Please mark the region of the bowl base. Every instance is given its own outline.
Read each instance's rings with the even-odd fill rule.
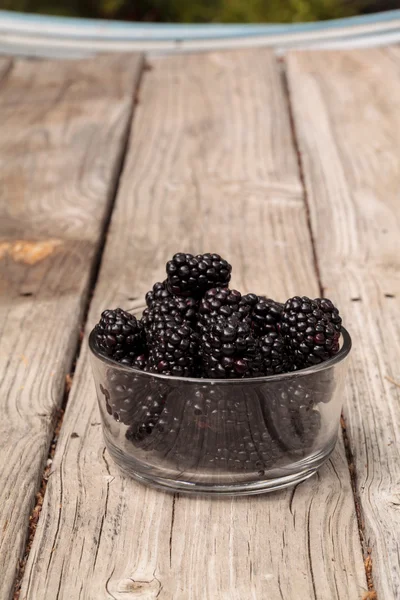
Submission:
[[[268,478],[234,483],[219,484],[213,483],[193,482],[141,473],[136,471],[125,463],[120,461],[113,451],[107,443],[110,454],[124,475],[130,476],[140,483],[165,491],[173,493],[181,493],[193,495],[224,496],[240,496],[253,495],[276,491],[301,483],[314,475],[317,471],[330,457],[335,447],[335,443],[324,451],[310,456],[303,460],[291,465],[289,474],[284,474],[284,469],[280,470],[280,474],[272,477],[270,473]]]

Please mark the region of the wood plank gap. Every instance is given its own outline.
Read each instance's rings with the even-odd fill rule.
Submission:
[[[377,600],[377,594],[374,586],[373,577],[373,565],[371,553],[371,548],[369,548],[366,539],[364,521],[361,500],[358,490],[357,473],[353,454],[349,437],[347,431],[346,420],[342,411],[341,418],[341,428],[345,450],[346,457],[348,465],[353,494],[358,525],[360,540],[364,561],[368,590],[370,596],[366,596],[366,600]]]
[[[46,462],[43,471],[43,473],[39,488],[35,496],[35,504],[29,517],[26,543],[24,552],[19,562],[14,586],[13,600],[19,600],[20,594],[21,584],[25,570],[26,565],[39,521],[48,480],[51,474],[51,465],[54,456],[68,398],[72,382],[72,376],[68,373],[66,376],[64,392],[62,404],[57,411],[57,417],[52,438],[50,444]],[[72,367],[73,371],[76,361],[74,361]]]
[[[369,595],[373,594],[373,600],[377,600],[377,595],[373,584],[372,561],[371,551],[366,541],[364,521],[362,513],[361,501],[357,485],[357,475],[349,438],[347,434],[345,418],[342,411],[340,425],[345,449],[345,453],[348,466],[355,508],[357,519],[358,529],[363,556]],[[288,81],[285,58],[281,58],[280,62],[282,66],[281,71],[283,86],[285,91],[293,142],[296,152],[299,171],[299,176],[304,190],[303,195],[307,221],[307,225],[311,242],[312,248],[314,266],[320,294],[322,298],[324,295],[324,291],[314,235],[311,223],[311,217],[310,206],[301,153],[292,106],[290,86]]]
[[[22,559],[20,559],[15,581],[13,600],[18,600],[20,596],[21,585],[30,551],[39,521],[48,480],[51,474],[51,466],[57,445],[76,367],[80,354],[84,337],[84,332],[94,291],[96,287],[105,246],[113,212],[124,167],[133,125],[135,107],[138,103],[138,97],[143,73],[146,69],[143,57],[135,90],[135,98],[131,104],[125,134],[121,144],[120,154],[117,160],[113,185],[108,204],[105,211],[101,232],[98,242],[95,259],[91,268],[90,281],[86,294],[85,302],[75,350],[71,362],[70,371],[66,376],[63,400],[61,405],[57,412],[56,420],[50,443],[47,457],[39,487],[35,495],[35,504],[29,518],[26,544]],[[6,72],[6,77],[11,69],[12,63]],[[0,78],[0,87],[2,82],[2,78]]]
[[[304,171],[302,163],[301,154],[297,138],[294,118],[290,98],[290,92],[287,77],[284,57],[282,57],[278,60],[281,67],[280,70],[282,82],[289,119],[292,142],[295,150],[297,161],[299,177],[302,185],[303,193],[303,203],[305,208],[307,225],[309,233],[312,250],[312,254],[314,267],[319,290],[321,297],[324,295],[324,292],[317,254],[316,246],[312,230],[309,201],[307,193],[307,188],[305,182]]]

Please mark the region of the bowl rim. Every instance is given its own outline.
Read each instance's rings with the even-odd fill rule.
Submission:
[[[172,382],[190,383],[194,383],[202,385],[210,384],[233,385],[237,384],[246,385],[258,383],[270,383],[288,379],[302,377],[326,370],[333,367],[347,358],[352,347],[352,341],[349,333],[342,325],[341,330],[342,344],[337,354],[325,361],[307,368],[296,371],[260,377],[248,378],[242,378],[220,379],[185,377],[166,375],[156,373],[146,372],[132,366],[123,365],[100,353],[94,340],[94,329],[90,332],[88,342],[89,349],[93,357],[110,367],[130,373],[134,373],[140,376],[165,380]]]

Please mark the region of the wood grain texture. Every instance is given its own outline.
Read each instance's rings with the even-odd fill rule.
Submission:
[[[29,516],[42,475],[57,412],[63,398],[65,375],[70,370],[79,335],[80,323],[87,296],[90,278],[119,171],[131,115],[134,89],[141,63],[138,57],[114,56],[78,62],[58,62],[15,61],[7,66],[0,88],[0,401],[1,410],[0,431],[0,598],[10,597],[18,563],[24,548]]]
[[[120,475],[104,447],[86,347],[84,342],[47,490],[42,514],[25,575],[21,597],[26,600],[85,598],[90,599],[230,600],[320,598],[360,599],[366,584],[347,465],[341,446],[318,476],[292,490],[269,496],[224,500],[174,496],[146,488]],[[233,260],[233,285],[244,290],[260,290],[281,299],[298,292],[314,295],[318,292],[301,186],[283,90],[274,57],[267,50],[163,58],[155,61],[144,77],[131,140],[98,281],[90,311],[87,334],[103,308],[120,305],[139,308],[151,283],[163,277],[165,260],[177,250],[217,251]]]
[[[288,60],[288,74],[311,214],[312,225],[322,280],[327,295],[338,301],[353,338],[354,348],[346,399],[345,414],[365,526],[365,545],[372,549],[373,576],[379,599],[391,600],[400,598],[400,398],[400,334],[399,319],[400,297],[400,185],[400,52],[397,47],[379,50],[321,53],[292,53]]]

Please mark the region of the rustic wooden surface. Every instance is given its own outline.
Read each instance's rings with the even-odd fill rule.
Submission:
[[[81,352],[49,481],[41,517],[22,584],[22,600],[73,599],[247,600],[264,598],[292,600],[299,598],[360,600],[366,590],[366,581],[350,479],[342,443],[316,477],[291,490],[259,497],[228,499],[191,498],[154,491],[120,475],[104,447],[85,341]],[[255,289],[282,299],[297,292],[318,295],[318,286],[302,188],[278,64],[268,51],[257,51],[195,55],[154,60],[141,85],[129,149],[86,329],[86,335],[103,308],[111,306],[141,307],[145,291],[163,275],[163,264],[177,249],[218,251],[232,259],[235,274],[233,284],[243,290]]]
[[[0,295],[0,397],[1,409],[0,432],[0,598],[5,600],[11,596],[18,563],[24,551],[29,518],[39,486],[63,393],[66,373],[70,370],[75,353],[92,270],[95,264],[105,222],[113,196],[132,110],[134,88],[141,62],[139,57],[112,57],[76,62],[49,62],[0,60]]]
[[[399,361],[400,339],[399,317],[400,301],[400,113],[400,50],[395,48],[368,51],[324,53],[294,53],[289,58],[289,80],[311,214],[312,227],[322,282],[328,296],[334,292],[344,313],[354,339],[354,350],[344,412],[352,451],[365,529],[365,546],[371,548],[374,581],[380,600],[394,600],[400,598],[400,452],[400,365]]]

